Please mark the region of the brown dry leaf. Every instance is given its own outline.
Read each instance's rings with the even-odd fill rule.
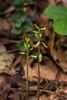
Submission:
[[[6,48],[0,41],[0,54],[4,52],[6,52]]]
[[[41,16],[41,27],[46,27],[48,24],[49,18],[46,17],[45,14],[42,13]]]
[[[48,97],[50,97],[45,94],[41,95],[40,94],[39,100],[48,100]],[[32,100],[37,100],[37,97],[35,96],[29,96],[29,98],[27,99]]]
[[[46,0],[37,2],[37,7],[38,5],[39,10],[44,11],[44,10],[48,5],[48,0],[44,1]]]
[[[25,94],[23,92],[19,91],[13,91],[13,94],[11,94],[7,97],[9,97],[9,99],[13,100],[25,100]],[[20,98],[21,98],[22,99],[20,99]]]
[[[46,59],[46,64],[44,65],[40,65],[40,77],[50,79],[51,80],[55,80],[56,75],[58,70],[57,69],[55,65],[54,65],[50,59]],[[29,79],[33,79],[33,76],[37,76],[36,77],[38,76],[38,71],[37,73],[38,69],[37,71],[38,67],[38,64],[36,63],[33,68],[31,68],[31,64],[33,60],[34,59],[29,59],[29,67],[28,65],[29,71],[29,76],[28,74],[29,78]],[[25,74],[24,78],[25,77],[26,79],[26,74],[27,70],[26,63],[23,68],[24,68]]]
[[[10,87],[9,83],[7,86],[8,81],[7,80],[4,76],[0,75],[0,98],[1,98],[3,99],[0,99],[1,100],[3,100],[4,93],[5,95],[4,90],[5,92],[7,88],[11,88]],[[6,93],[5,97],[6,99],[6,95],[7,95]],[[5,100],[5,99],[4,98],[4,100]]]
[[[15,74],[15,69],[14,68],[10,68],[14,58],[14,55],[12,54],[7,54],[3,53],[5,54],[0,55],[0,73],[4,73],[11,74],[11,75]]]
[[[25,99],[25,93],[21,91],[23,90],[21,86],[21,89],[20,90],[17,88],[17,89],[13,87],[16,87],[15,85],[17,84],[18,87],[18,84],[15,82],[14,78],[13,78],[10,76],[6,74],[1,74],[0,77],[0,100],[8,100],[8,98],[12,100],[23,100]],[[23,84],[22,83],[22,85],[23,85]],[[22,99],[20,99],[20,98],[21,98]]]
[[[52,94],[49,98],[48,100],[59,100],[58,96],[57,96],[54,94]]]
[[[29,96],[28,100],[37,100],[37,97],[35,96]]]
[[[64,74],[62,71],[59,79],[60,82],[64,81],[67,82],[67,74]]]
[[[48,96],[45,94],[44,94],[40,96],[40,100],[48,100]]]
[[[56,0],[56,5],[59,6],[64,6],[63,1],[61,0]]]
[[[5,79],[3,78],[5,77],[0,76],[0,89],[2,87],[2,83],[3,84]]]
[[[67,94],[67,84],[63,85],[62,85],[58,88],[57,88],[56,92],[59,93],[57,92],[62,92],[66,94]]]
[[[52,30],[52,23],[51,19],[50,21],[46,19],[45,15],[42,14],[41,17],[41,21],[42,25],[41,26],[45,25],[46,24],[47,29],[45,31],[45,35],[50,37],[47,39],[49,39],[48,44],[48,48],[50,48],[50,52],[52,57],[53,57],[54,61],[59,61],[55,63],[58,65],[59,65],[59,66],[63,71],[65,74],[67,71],[67,49],[65,52],[62,47],[64,46],[62,45],[67,45],[67,43],[66,44],[64,43],[65,39],[64,40],[63,36],[58,39],[59,36],[56,37],[56,34],[54,34],[55,32],[50,31]],[[63,3],[61,4],[59,4],[63,1],[61,0],[48,0],[49,5],[56,5],[57,2],[58,5],[62,5],[63,7]],[[55,41],[55,37],[57,40],[57,44]],[[66,0],[62,0],[65,2],[66,4]],[[67,48],[67,46],[65,47],[63,48]],[[60,43],[58,41],[59,39]],[[57,47],[58,51],[56,49]],[[52,34],[50,33],[52,32]],[[67,37],[66,40],[67,41]],[[44,37],[44,39],[45,39],[45,38]]]
[[[6,30],[10,30],[11,28],[11,26],[7,19],[4,19],[0,18],[0,31]]]
[[[44,59],[46,63],[45,65],[40,65],[40,76],[41,78],[45,78],[51,80],[55,80],[58,72],[58,69],[54,63],[53,65],[53,62],[48,58],[44,58]],[[37,62],[32,69],[31,64],[33,60],[34,59],[29,59],[29,67],[28,65],[29,71],[28,69],[29,72],[29,76],[28,74],[29,77],[30,82],[31,81],[35,81],[33,82],[38,81],[34,79],[34,75],[36,77],[38,77],[38,72],[37,74],[38,69],[37,71],[38,67],[38,66]],[[62,82],[60,81],[66,81],[67,83],[67,75],[65,74],[64,74],[61,70],[60,75],[58,79],[58,81]],[[25,79],[27,74],[27,69],[26,64],[27,63],[23,64],[20,66],[25,65],[23,66],[25,74],[24,77]],[[54,55],[54,54],[53,53],[53,55]]]
[[[5,11],[1,13],[0,14],[1,15],[3,15],[11,12],[14,11],[14,7],[12,6],[10,7]]]
[[[53,47],[55,48],[52,48],[50,52],[51,52],[51,55],[56,62],[61,68],[65,74],[67,71],[67,54],[66,53],[67,49],[66,51],[67,45],[67,37],[62,37],[61,35],[59,39],[58,37],[58,39],[55,43]]]
[[[0,12],[5,11],[7,8],[8,10],[8,7],[12,5],[14,0],[9,1],[11,0],[0,0]]]
[[[55,5],[55,0],[48,0],[49,6]]]
[[[67,7],[67,0],[62,0],[64,4],[65,7]]]
[[[67,63],[61,60],[62,59],[57,57],[57,53],[56,50],[52,50],[51,53],[52,56],[55,61],[56,61],[57,65],[61,66],[60,67],[63,71],[65,74],[67,71]],[[59,54],[61,55],[61,51]],[[63,57],[64,57],[64,56],[63,55]]]

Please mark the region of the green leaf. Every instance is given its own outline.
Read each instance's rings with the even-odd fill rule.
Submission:
[[[29,36],[32,41],[34,41],[38,38],[35,36],[35,33],[31,32],[30,31]]]
[[[21,40],[19,43],[19,50],[22,52],[26,52],[27,50],[24,45],[24,40]]]
[[[16,22],[17,17],[15,17],[11,19],[15,24]]]
[[[30,20],[26,22],[23,28],[23,31],[28,30],[32,30],[34,28],[33,24]]]
[[[12,20],[15,24],[18,29],[20,27],[22,22],[21,23],[21,18],[19,17],[14,17],[16,18],[12,18]]]
[[[15,24],[18,29],[21,25],[21,18],[19,16],[16,20],[16,23]]]
[[[22,11],[18,13],[18,15],[21,19],[22,22],[24,22],[28,16],[29,15],[25,12],[22,12]]]
[[[56,20],[62,17],[63,17],[67,16],[67,8],[63,7],[55,6],[48,6],[44,12],[47,17],[51,19],[55,19]]]
[[[16,0],[13,5],[14,5],[15,10],[18,11],[22,10],[24,7],[23,0]]]
[[[24,0],[24,3],[29,3],[33,1],[34,0]]]
[[[57,20],[53,23],[53,27],[55,31],[56,32],[61,35],[67,35],[67,17],[63,17],[65,18],[61,18]]]
[[[14,27],[11,31],[12,34],[16,35],[20,35],[22,33],[22,29],[20,28],[18,28]]]

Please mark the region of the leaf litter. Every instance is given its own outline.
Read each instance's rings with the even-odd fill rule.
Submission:
[[[66,54],[67,42],[66,44],[67,37],[58,36],[58,35],[54,33],[52,27],[52,23],[53,21],[49,19],[43,14],[43,10],[49,5],[55,5],[66,6],[66,1],[62,0],[63,1],[59,0],[46,0],[48,1],[41,0],[43,1],[36,2],[36,1],[30,4],[26,4],[26,7],[23,9],[28,13],[31,20],[38,25],[40,24],[41,27],[46,27],[46,30],[45,30],[41,41],[45,41],[48,47],[48,49],[47,50],[42,47],[41,50],[43,57],[42,61],[40,65],[40,71],[41,75],[40,80],[40,100],[67,100],[67,62],[67,52]],[[3,0],[1,0],[0,12],[0,16],[1,14],[0,21],[0,59],[0,100],[25,100],[26,94],[26,58],[27,57],[23,56],[20,57],[18,52],[17,51],[19,51],[18,46],[18,40],[21,39],[21,36],[15,36],[10,34],[11,27],[14,27],[13,23],[12,23],[10,18],[14,16],[16,16],[16,14],[12,5],[13,2],[8,0],[5,0],[5,4],[3,8]],[[37,71],[37,60],[31,59],[29,59],[29,100],[36,100],[37,96],[37,78],[38,80]],[[9,6],[6,5],[9,3]],[[12,51],[13,48],[15,51]],[[2,17],[2,16],[6,16],[4,17]],[[5,13],[2,13],[3,12]]]

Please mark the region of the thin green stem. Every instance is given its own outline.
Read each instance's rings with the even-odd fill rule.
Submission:
[[[27,87],[26,96],[26,100],[28,100],[28,42],[27,44]]]
[[[38,50],[38,77],[37,90],[37,100],[39,100],[39,91],[40,79],[40,66],[39,61],[40,49],[40,45],[39,43]],[[40,31],[39,29],[38,36],[38,40],[40,44]]]

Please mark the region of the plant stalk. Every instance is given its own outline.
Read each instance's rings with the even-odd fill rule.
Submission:
[[[40,80],[40,64],[39,60],[40,50],[40,45],[39,43],[38,50],[38,77],[37,90],[37,100],[39,100],[39,92]],[[39,29],[38,36],[38,40],[40,43],[40,31]]]
[[[26,100],[28,100],[28,42],[27,44],[27,87],[26,96]]]

